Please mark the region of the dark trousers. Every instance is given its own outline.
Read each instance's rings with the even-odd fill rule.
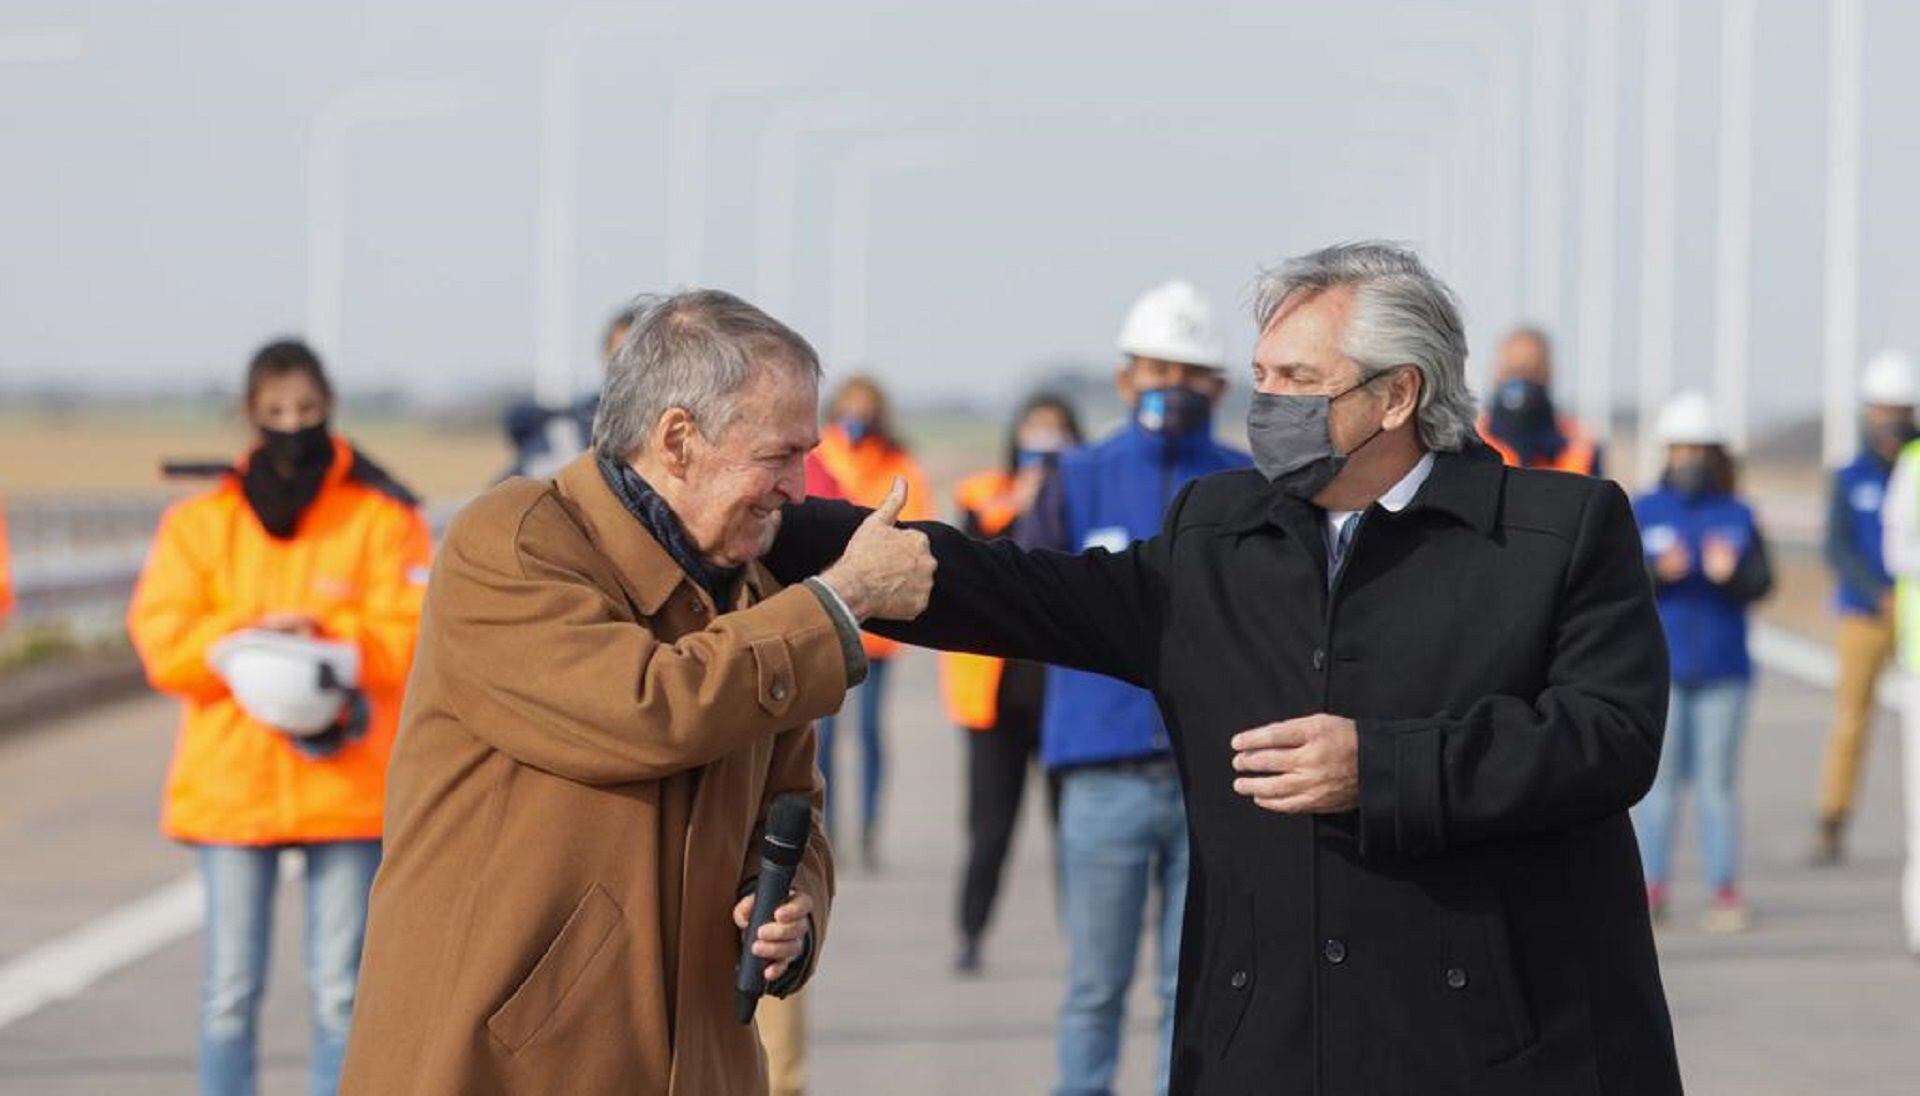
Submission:
[[[1034,663],[1009,662],[1004,670],[998,700],[998,720],[992,728],[983,731],[965,730],[968,758],[967,819],[969,847],[961,878],[959,917],[961,932],[970,939],[981,935],[989,923],[1001,883],[1029,773],[1039,759],[1041,702],[1045,669]],[[1049,824],[1058,821],[1059,781],[1051,773],[1046,775]]]

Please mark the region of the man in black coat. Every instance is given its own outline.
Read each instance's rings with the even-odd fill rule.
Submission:
[[[1262,280],[1250,440],[1259,469],[1206,476],[1179,494],[1158,536],[1119,552],[1033,553],[925,523],[939,566],[930,609],[915,623],[882,629],[912,643],[1059,663],[1108,674],[1154,690],[1176,749],[1192,834],[1191,873],[1180,968],[1171,1089],[1177,1093],[1349,1096],[1664,1096],[1681,1087],[1628,812],[1657,769],[1669,668],[1629,503],[1616,484],[1567,474],[1509,469],[1475,440],[1464,336],[1452,295],[1407,251],[1356,243],[1297,258]],[[772,560],[776,571],[808,575],[838,554],[863,511],[818,501],[790,510]]]

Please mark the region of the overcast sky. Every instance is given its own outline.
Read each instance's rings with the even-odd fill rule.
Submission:
[[[793,102],[845,102],[865,116],[863,128],[799,142],[792,305],[783,316],[820,344],[834,372],[869,366],[897,385],[904,400],[1017,397],[1037,367],[1063,360],[1107,364],[1122,311],[1137,292],[1171,275],[1194,279],[1229,316],[1233,357],[1244,360],[1254,342],[1241,291],[1261,265],[1332,240],[1375,235],[1419,243],[1467,299],[1477,366],[1538,279],[1561,278],[1564,368],[1575,374],[1577,292],[1584,4],[1571,2],[1562,81],[1563,252],[1558,270],[1527,269],[1525,187],[1498,209],[1500,171],[1532,150],[1490,133],[1487,68],[1470,50],[1432,44],[1399,3],[784,3],[684,3],[663,33],[599,40],[586,47],[579,77],[578,238],[570,340],[584,382],[599,324],[622,298],[667,286],[669,201],[669,102],[697,80],[711,82],[700,281],[754,295],[758,147],[770,120]],[[346,136],[343,334],[332,364],[349,389],[395,383],[435,398],[529,380],[536,351],[541,57],[548,31],[571,4],[390,0],[324,4],[6,0],[0,30],[77,27],[86,49],[73,60],[0,64],[0,382],[154,386],[230,381],[259,340],[307,325],[308,159],[315,117],[357,85],[429,81],[457,89],[450,114],[355,128]],[[1752,342],[1758,412],[1769,416],[1818,406],[1827,4],[1763,3],[1757,32]],[[1920,4],[1867,0],[1862,353],[1891,342],[1920,343],[1919,148],[1903,105],[1920,99]],[[1681,3],[1676,364],[1683,384],[1710,380],[1719,92],[1718,4]],[[1638,341],[1641,2],[1621,3],[1615,371],[1629,385]],[[830,279],[835,179],[863,157],[892,157],[905,145],[930,160],[872,175],[862,360],[837,360]],[[1505,45],[1526,99],[1532,5],[1522,0],[1419,5],[1468,13]],[[1466,194],[1447,192],[1449,151],[1466,140],[1484,157]],[[1436,200],[1465,202],[1466,246],[1448,249]],[[1451,72],[1468,94],[1460,105],[1429,85]]]

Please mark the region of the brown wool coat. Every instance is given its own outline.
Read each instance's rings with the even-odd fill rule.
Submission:
[[[766,1091],[765,1067],[753,1030],[732,1020],[732,981],[741,941],[730,911],[757,867],[758,829],[775,794],[798,790],[813,796],[816,833],[795,885],[816,899],[812,959],[820,956],[833,884],[811,720],[838,710],[848,686],[845,656],[833,620],[809,588],[781,588],[757,565],[748,569],[736,606],[723,615],[616,499],[587,455],[551,481],[511,480],[483,495],[456,518],[437,556],[390,777],[384,862],[375,886],[343,1091],[353,1096],[511,1093],[754,1094]]]

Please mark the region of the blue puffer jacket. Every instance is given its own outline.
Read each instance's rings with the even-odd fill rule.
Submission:
[[[1635,500],[1635,512],[1642,532],[1643,548],[1670,651],[1674,685],[1689,686],[1752,678],[1747,636],[1747,608],[1771,589],[1771,572],[1764,541],[1750,507],[1733,496],[1716,493],[1693,498],[1664,486]],[[1701,569],[1703,546],[1710,536],[1726,540],[1740,551],[1740,561],[1732,576],[1722,584],[1710,580]],[[1663,581],[1654,570],[1658,556],[1675,543],[1685,547],[1692,566],[1678,582]]]
[[[1100,442],[1066,456],[1016,536],[1024,545],[1078,551],[1098,546],[1116,550],[1159,532],[1167,505],[1188,481],[1214,472],[1249,467],[1250,458],[1202,433],[1171,441],[1130,424]],[[1155,757],[1169,750],[1167,732],[1150,693],[1104,676],[1049,667],[1042,720],[1042,751],[1045,764],[1054,769]]]

